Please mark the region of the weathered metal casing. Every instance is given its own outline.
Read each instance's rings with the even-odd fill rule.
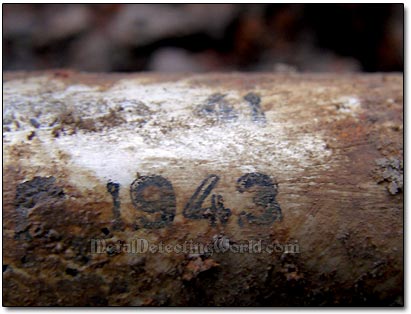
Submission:
[[[162,75],[158,74],[104,75],[58,71],[39,73],[6,73],[3,89],[3,298],[5,306],[42,305],[262,305],[266,306],[341,305],[403,305],[403,77],[398,74],[348,75],[318,74],[240,74]],[[134,241],[149,244],[152,250],[129,252],[126,247]],[[193,245],[206,245],[209,250],[194,250]]]

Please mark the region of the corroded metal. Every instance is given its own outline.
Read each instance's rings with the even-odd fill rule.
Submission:
[[[266,305],[403,305],[403,77],[398,74],[351,75],[313,74],[239,74],[173,75],[148,74],[110,75],[56,71],[36,73],[6,73],[3,89],[3,290],[4,305]],[[200,251],[195,245],[209,248]]]

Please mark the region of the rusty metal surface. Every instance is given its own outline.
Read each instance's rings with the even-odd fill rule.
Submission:
[[[131,74],[127,75],[87,74],[61,70],[48,72],[4,74],[3,101],[3,296],[5,305],[282,305],[403,305],[403,77],[397,74],[351,75],[313,74],[221,74],[191,75]],[[202,244],[222,243],[225,250],[211,254],[174,253],[130,253],[113,250],[98,254],[92,252],[92,240],[101,239],[108,243],[124,243],[137,237],[151,243],[175,246],[190,241]],[[265,244],[298,244],[298,252],[238,253],[232,248],[247,241],[261,241]]]

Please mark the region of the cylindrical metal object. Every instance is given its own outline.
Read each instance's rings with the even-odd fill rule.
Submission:
[[[158,74],[106,75],[59,71],[40,73],[6,73],[3,91],[3,305],[266,305],[403,305],[403,77],[398,74],[348,75],[316,74],[248,74],[162,75]]]

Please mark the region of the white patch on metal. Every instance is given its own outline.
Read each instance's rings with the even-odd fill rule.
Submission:
[[[12,81],[4,83],[4,114],[19,119],[20,129],[13,129],[5,135],[7,141],[16,143],[24,139],[27,130],[31,128],[29,120],[35,115],[41,126],[36,132],[43,146],[38,151],[38,158],[32,157],[31,163],[41,162],[41,154],[55,155],[57,149],[70,155],[72,164],[90,171],[103,181],[113,180],[122,184],[130,184],[135,177],[136,172],[149,173],[156,173],[160,170],[183,165],[188,162],[200,165],[209,165],[211,172],[226,167],[237,168],[244,172],[281,168],[285,171],[298,172],[312,166],[327,168],[325,161],[331,154],[320,134],[307,133],[294,138],[293,131],[299,126],[289,126],[285,120],[273,120],[268,112],[265,126],[258,125],[250,119],[250,109],[238,91],[197,87],[193,88],[187,82],[181,81],[174,83],[142,83],[137,80],[123,80],[106,90],[100,90],[97,86],[73,85],[69,87],[55,83],[51,86],[43,77],[24,81]],[[73,134],[63,134],[57,138],[52,135],[53,124],[59,116],[70,111],[76,117],[96,121],[112,112],[117,112],[125,122],[92,132],[79,129]],[[236,111],[238,117],[233,121],[211,121],[195,114],[195,108],[206,102],[209,96],[218,92],[222,93]],[[347,110],[354,110],[359,105],[357,98],[349,98],[343,101]],[[16,89],[22,90],[20,94],[15,93]]]

